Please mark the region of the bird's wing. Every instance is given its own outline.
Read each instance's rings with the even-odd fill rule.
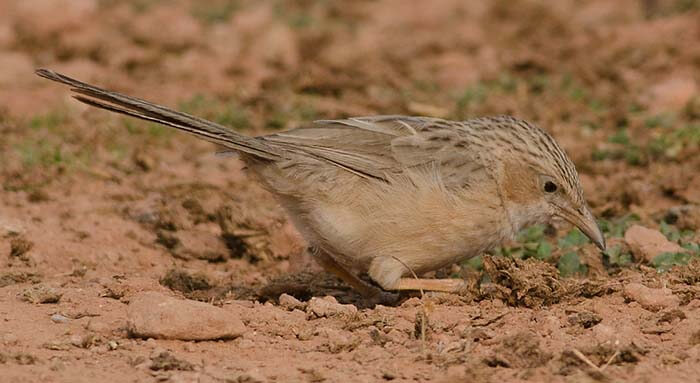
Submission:
[[[463,138],[464,132],[458,123],[433,118],[397,116],[373,116],[334,120],[316,121],[316,127],[305,127],[263,137],[264,140],[286,149],[316,158],[320,158],[366,177],[386,180],[409,169],[425,166],[436,166],[446,186],[465,186],[482,167],[474,156],[474,151]]]

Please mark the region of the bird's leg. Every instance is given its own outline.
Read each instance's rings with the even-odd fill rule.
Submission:
[[[371,278],[379,284],[384,289],[390,291],[412,290],[433,291],[454,293],[458,293],[462,291],[466,288],[466,282],[460,279],[428,279],[418,278],[411,267],[397,257],[389,256],[381,256],[374,259],[371,264],[368,272]],[[407,272],[414,277],[402,277]]]
[[[363,296],[367,298],[374,297],[383,292],[378,288],[373,286],[364,281],[334,260],[332,256],[323,250],[315,247],[310,249],[311,253],[317,261],[325,270],[334,274],[357,291]]]
[[[458,279],[434,279],[412,278],[400,278],[392,289],[393,290],[413,290],[432,291],[454,293],[458,293],[464,290],[466,286],[465,281]]]

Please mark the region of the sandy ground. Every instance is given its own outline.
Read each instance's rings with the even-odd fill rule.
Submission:
[[[289,1],[13,0],[0,2],[0,273],[0,380],[10,382],[170,381],[174,382],[509,381],[577,381],[700,382],[700,233],[700,7],[697,1],[438,1]],[[418,114],[458,119],[491,114],[512,114],[535,122],[553,134],[577,164],[590,206],[601,219],[612,250],[604,255],[563,224],[534,231],[479,262],[468,262],[437,273],[472,280],[473,288],[464,294],[401,295],[392,306],[371,306],[337,280],[323,274],[304,251],[304,244],[272,197],[247,178],[239,160],[215,155],[216,147],[190,137],[84,107],[70,99],[67,90],[32,75],[36,67],[45,67],[212,119],[251,135],[295,127],[312,119],[375,114]],[[198,342],[141,338],[127,330],[127,304],[146,290],[206,302],[242,319],[246,331],[234,339]],[[661,232],[684,252],[659,258],[635,247],[623,235],[633,223]],[[329,311],[315,310],[320,298],[329,304]],[[299,300],[278,302],[283,292]]]

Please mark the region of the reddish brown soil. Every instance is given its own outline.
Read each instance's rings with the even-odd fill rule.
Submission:
[[[35,67],[46,67],[225,123],[252,134],[296,126],[311,119],[373,114],[423,114],[453,118],[508,113],[531,120],[553,133],[578,166],[587,197],[596,215],[613,220],[634,212],[642,224],[655,229],[672,208],[687,207],[674,222],[698,239],[700,192],[700,135],[667,133],[700,122],[700,13],[697,1],[472,1],[246,1],[68,0],[0,2],[0,321],[0,382],[172,381],[176,382],[339,381],[699,381],[700,361],[700,262],[659,273],[639,258],[626,267],[609,267],[591,244],[580,249],[587,274],[563,279],[548,262],[493,259],[484,268],[492,283],[477,283],[482,275],[456,265],[450,270],[476,282],[466,295],[400,296],[395,305],[372,307],[338,281],[324,275],[303,252],[304,245],[273,198],[246,178],[238,160],[213,155],[215,148],[194,138],[89,109],[69,99],[67,90],[32,75]],[[151,289],[239,310],[249,332],[230,341],[193,342],[131,339],[125,329],[126,307],[133,294]],[[320,318],[277,305],[281,292],[303,300],[330,295],[360,308],[357,315]],[[668,288],[669,303],[658,310],[633,300],[624,288],[634,281],[655,289]],[[628,139],[609,139],[625,128]],[[609,238],[611,244],[625,245],[621,238]]]

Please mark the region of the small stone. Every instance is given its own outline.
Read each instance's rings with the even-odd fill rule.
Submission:
[[[70,349],[72,345],[68,343],[60,340],[53,340],[47,342],[42,345],[42,347],[49,350],[60,351],[66,351]]]
[[[259,372],[252,370],[247,372],[246,372],[238,376],[236,380],[237,383],[263,383],[267,381],[264,376],[262,376]]]
[[[196,301],[176,299],[157,292],[144,292],[133,297],[127,311],[127,329],[130,335],[135,337],[164,339],[197,340],[231,339],[241,336],[246,330],[245,326],[236,313],[231,310],[225,310],[206,303]]]
[[[69,339],[70,344],[76,347],[82,347],[83,339],[83,337],[79,335],[75,334],[76,335],[72,335]]]
[[[297,339],[302,340],[300,341],[305,341],[309,340],[313,338],[316,330],[313,328],[302,328],[297,334]]]
[[[630,248],[633,254],[638,258],[651,262],[653,258],[662,253],[669,252],[675,253],[687,251],[679,245],[668,240],[661,232],[638,225],[632,225],[625,233],[624,237],[625,241]]]
[[[54,323],[66,323],[70,321],[70,319],[60,314],[56,313],[57,314],[53,314],[50,318]]]
[[[1,339],[2,343],[3,344],[7,346],[11,345],[15,345],[18,343],[18,339],[17,335],[9,333],[7,333],[3,335]]]
[[[392,380],[396,379],[397,376],[396,373],[387,369],[384,369],[382,372],[382,378],[385,380]]]
[[[118,343],[116,341],[112,340],[110,340],[107,344],[108,348],[111,350],[116,350],[118,347]]]
[[[279,296],[278,301],[279,301],[279,305],[285,308],[290,311],[292,311],[295,309],[303,310],[306,308],[306,304],[300,301],[294,297],[285,293],[284,293]]]
[[[354,305],[348,304],[340,304],[334,297],[328,296],[323,298],[318,298],[314,297],[307,303],[307,316],[313,318],[329,317],[339,315],[344,315],[349,316],[357,314],[357,309]]]
[[[638,283],[629,283],[624,287],[624,291],[623,293],[626,299],[638,302],[644,309],[655,312],[663,309],[676,307],[679,305],[680,301],[678,297],[674,295],[670,289],[664,288],[658,289],[650,288]]]

